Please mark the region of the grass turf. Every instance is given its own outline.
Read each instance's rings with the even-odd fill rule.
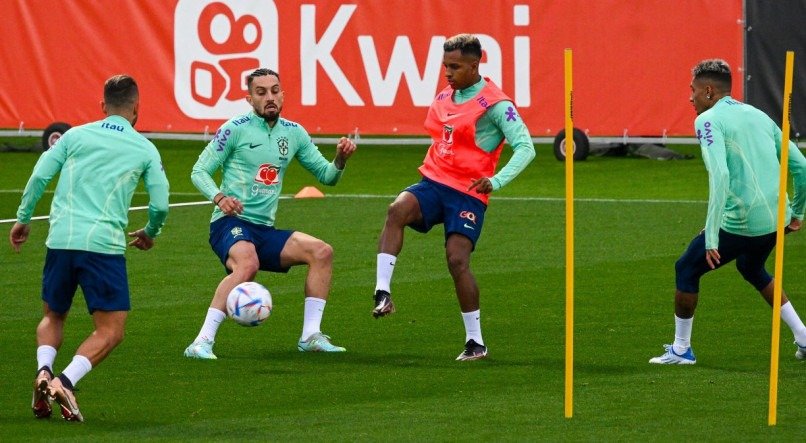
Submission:
[[[79,383],[78,400],[87,422],[80,425],[32,418],[28,405],[35,366],[34,330],[41,314],[39,294],[47,223],[34,221],[32,236],[20,255],[0,247],[4,291],[0,299],[0,393],[0,440],[132,440],[413,441],[635,440],[796,441],[803,437],[806,419],[800,396],[806,391],[805,364],[794,359],[790,331],[782,327],[777,427],[767,426],[770,353],[770,310],[731,266],[704,277],[692,340],[699,361],[694,367],[655,367],[646,362],[673,338],[673,263],[704,222],[708,182],[701,160],[661,162],[634,158],[592,158],[576,165],[576,253],[574,417],[563,417],[564,343],[564,165],[554,160],[549,147],[539,146],[537,159],[517,180],[494,196],[472,266],[481,289],[484,336],[491,353],[487,361],[454,363],[465,336],[445,261],[441,228],[425,236],[408,231],[392,285],[398,313],[376,321],[370,316],[377,239],[388,203],[398,191],[415,180],[425,147],[360,147],[339,186],[323,189],[331,198],[281,201],[277,223],[323,238],[335,247],[334,281],[322,328],[349,351],[344,355],[300,354],[295,347],[301,326],[304,268],[295,268],[287,275],[260,273],[257,279],[271,289],[276,307],[270,320],[256,329],[225,323],[218,333],[215,363],[183,359],[182,350],[195,337],[222,269],[206,243],[210,205],[172,208],[167,225],[154,250],[127,252],[133,309],[128,320],[126,341]],[[199,200],[188,173],[203,144],[197,142],[159,141],[175,202]],[[1,154],[0,219],[13,218],[20,194],[37,154],[9,152]],[[804,233],[788,236],[784,283],[796,308],[806,315]],[[55,369],[62,370],[81,340],[93,329],[81,296],[77,297]],[[285,194],[316,183],[295,164],[287,176]],[[132,229],[146,222],[141,210],[130,215]],[[47,213],[49,193],[38,206],[37,214]],[[133,205],[145,205],[147,197],[137,194]],[[683,146],[679,150],[697,154],[697,147]]]

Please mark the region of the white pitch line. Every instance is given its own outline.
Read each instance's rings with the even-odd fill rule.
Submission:
[[[708,201],[696,200],[674,200],[652,199],[617,199],[595,198],[579,198],[574,200],[578,202],[595,203],[630,203],[675,204],[704,204]],[[500,197],[494,197],[494,200],[509,201],[561,202],[565,202],[565,198],[553,197],[510,197],[502,196]],[[394,199],[397,195],[355,194],[329,194],[325,197],[347,199],[351,198],[364,199]],[[211,204],[211,201],[206,201],[187,202],[170,204],[169,207],[197,206],[202,205]],[[138,206],[129,208],[132,211],[147,210],[149,206]],[[12,219],[0,219],[0,224],[16,222],[16,217]],[[46,220],[50,216],[35,216],[30,220]],[[280,195],[280,199],[294,199],[292,194]],[[171,195],[197,195],[197,193],[174,193]]]
[[[650,203],[673,204],[706,204],[707,200],[677,200],[655,199],[619,199],[597,198],[576,198],[575,201],[580,202],[607,203]],[[518,197],[496,196],[491,198],[494,202],[495,200],[508,201],[528,201],[551,202],[565,202],[565,197]],[[397,195],[354,194],[326,194],[326,197],[343,198],[387,198],[392,199],[397,197]]]
[[[199,201],[197,202],[190,202],[170,204],[169,203],[169,207],[196,206],[199,205],[208,204],[212,203],[208,201]],[[129,209],[130,211],[147,210],[149,206],[136,206]],[[16,222],[16,218],[12,219],[0,219],[0,224],[5,223],[12,223]],[[31,218],[31,220],[45,220],[49,218],[49,216],[36,216]]]
[[[707,203],[707,200],[686,200],[658,199],[622,199],[600,198],[576,198],[575,201],[582,202],[609,203],[650,203],[673,204],[692,204]],[[537,201],[556,202],[565,201],[565,197],[518,197],[496,196],[492,200],[515,201]],[[397,197],[397,194],[380,195],[378,194],[326,194],[327,197],[338,198],[393,199]],[[170,196],[198,196],[199,192],[171,192]],[[0,189],[0,194],[5,193],[15,193],[22,194],[23,190],[5,189]],[[293,198],[293,194],[284,194],[279,198],[284,199]],[[148,195],[148,192],[135,192],[134,195]],[[51,194],[55,191],[48,190],[43,193]],[[187,206],[192,204],[177,204],[181,206]],[[202,204],[205,202],[197,202],[193,204]]]
[[[174,196],[197,196],[200,194],[197,192],[170,192],[170,195]],[[0,194],[6,193],[17,194],[22,194],[24,190],[22,189],[0,189]],[[55,190],[46,190],[42,193],[47,194],[53,194]],[[135,192],[134,195],[148,195],[147,192]]]

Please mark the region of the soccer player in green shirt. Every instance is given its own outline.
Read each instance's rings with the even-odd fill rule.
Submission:
[[[128,224],[128,212],[133,193],[141,178],[150,197],[147,225],[129,234],[134,239],[127,244],[142,250],[151,249],[168,213],[169,185],[156,147],[133,128],[139,113],[139,93],[135,79],[126,75],[116,75],[106,81],[101,106],[107,118],[70,129],[40,157],[24,190],[15,225],[11,229],[9,239],[16,252],[28,238],[33,211],[49,182],[60,173],[50,211],[50,228],[46,242],[47,250],[43,274],[42,297],[44,304],[44,315],[36,330],[38,371],[35,379],[32,408],[37,419],[51,416],[50,397],[59,404],[63,418],[69,421],[83,421],[73,391],[78,381],[101,362],[123,339],[125,322],[130,305],[125,258],[126,241],[124,230]],[[96,329],[78,348],[71,362],[57,378],[53,377],[53,363],[63,340],[64,324],[78,285],[82,290]]]
[[[741,275],[760,292],[763,297],[772,307],[774,280],[765,269],[765,263],[776,243],[777,213],[781,149],[788,149],[789,157],[788,165],[794,182],[794,195],[786,214],[787,232],[798,231],[801,227],[806,205],[806,159],[794,143],[782,146],[782,131],[763,111],[731,98],[731,71],[724,60],[712,59],[700,62],[693,70],[691,101],[696,111],[695,127],[709,179],[709,197],[705,229],[693,239],[688,248],[676,263],[675,326],[675,339],[663,355],[650,359],[652,364],[695,364],[696,360],[690,342],[693,318],[697,303],[701,276],[734,260]],[[781,317],[793,332],[797,349],[795,358],[806,359],[806,328],[786,296],[782,292]]]
[[[322,334],[320,326],[330,287],[332,270],[332,246],[303,232],[275,229],[274,221],[284,176],[291,161],[295,159],[323,184],[334,185],[340,178],[347,161],[356,149],[355,142],[343,137],[338,141],[334,162],[327,161],[319,151],[304,128],[297,123],[280,117],[283,103],[283,94],[278,73],[268,69],[258,69],[247,77],[248,94],[246,99],[253,109],[226,122],[202,152],[191,173],[191,179],[204,196],[215,204],[210,225],[210,244],[229,274],[223,278],[216,289],[204,322],[195,340],[186,348],[184,355],[189,358],[217,359],[212,350],[216,333],[225,316],[226,299],[231,290],[240,283],[253,280],[259,270],[287,272],[291,266],[306,264],[309,268],[304,288],[305,296],[303,330],[297,346],[300,351],[343,352],[345,348],[333,345],[327,335]],[[219,169],[224,170],[221,185],[216,184],[211,175]]]

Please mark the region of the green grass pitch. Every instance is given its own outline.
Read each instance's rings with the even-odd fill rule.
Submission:
[[[322,187],[326,199],[281,201],[277,226],[303,230],[335,246],[334,281],[322,328],[349,351],[342,355],[310,355],[295,350],[302,321],[304,267],[296,267],[287,275],[260,273],[256,279],[271,289],[276,307],[271,318],[258,328],[244,328],[227,321],[218,332],[215,362],[185,360],[181,352],[197,333],[222,270],[206,241],[211,205],[174,207],[154,250],[127,252],[133,306],[123,344],[78,384],[77,398],[87,422],[66,424],[59,418],[35,421],[29,409],[32,381],[36,367],[34,330],[41,315],[40,286],[47,222],[37,220],[21,255],[13,253],[7,243],[0,250],[0,441],[46,440],[99,441],[227,441],[802,441],[805,429],[806,362],[796,361],[790,331],[782,326],[777,426],[767,426],[771,311],[732,266],[705,276],[692,338],[699,362],[694,367],[656,367],[646,362],[673,339],[674,261],[704,224],[708,180],[696,146],[678,146],[698,159],[662,162],[644,159],[597,157],[575,165],[576,254],[574,416],[564,418],[564,165],[554,159],[548,146],[539,146],[537,158],[517,180],[493,196],[482,236],[471,264],[481,290],[483,333],[491,354],[487,360],[465,363],[453,361],[465,341],[461,318],[444,257],[442,229],[424,236],[408,230],[392,286],[398,313],[378,321],[371,317],[376,245],[387,206],[401,189],[414,181],[426,147],[377,147],[361,145],[336,188]],[[188,174],[203,145],[199,142],[157,141],[172,187],[172,203],[201,201]],[[13,218],[36,153],[0,153],[0,219]],[[800,315],[806,316],[806,232],[787,237],[784,283]],[[55,370],[63,370],[81,340],[92,328],[80,294],[70,317]],[[296,164],[287,174],[286,195],[315,182]],[[143,225],[146,213],[137,210],[129,216],[132,229]],[[51,194],[47,194],[35,214],[46,215]],[[133,205],[145,205],[146,196],[137,194]],[[322,152],[331,158],[334,148],[323,145]],[[3,236],[12,225],[2,223]]]

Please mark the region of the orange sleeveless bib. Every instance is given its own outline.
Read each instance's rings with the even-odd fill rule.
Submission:
[[[430,108],[425,121],[425,127],[432,139],[432,143],[419,170],[423,176],[476,198],[487,204],[490,194],[480,194],[473,190],[467,190],[474,179],[493,176],[502,150],[503,138],[496,149],[488,153],[475,144],[476,123],[489,107],[503,100],[511,100],[502,91],[489,80],[485,78],[487,82],[484,88],[472,99],[462,104],[455,104],[452,99],[453,89],[449,86],[442,90],[436,97]]]

